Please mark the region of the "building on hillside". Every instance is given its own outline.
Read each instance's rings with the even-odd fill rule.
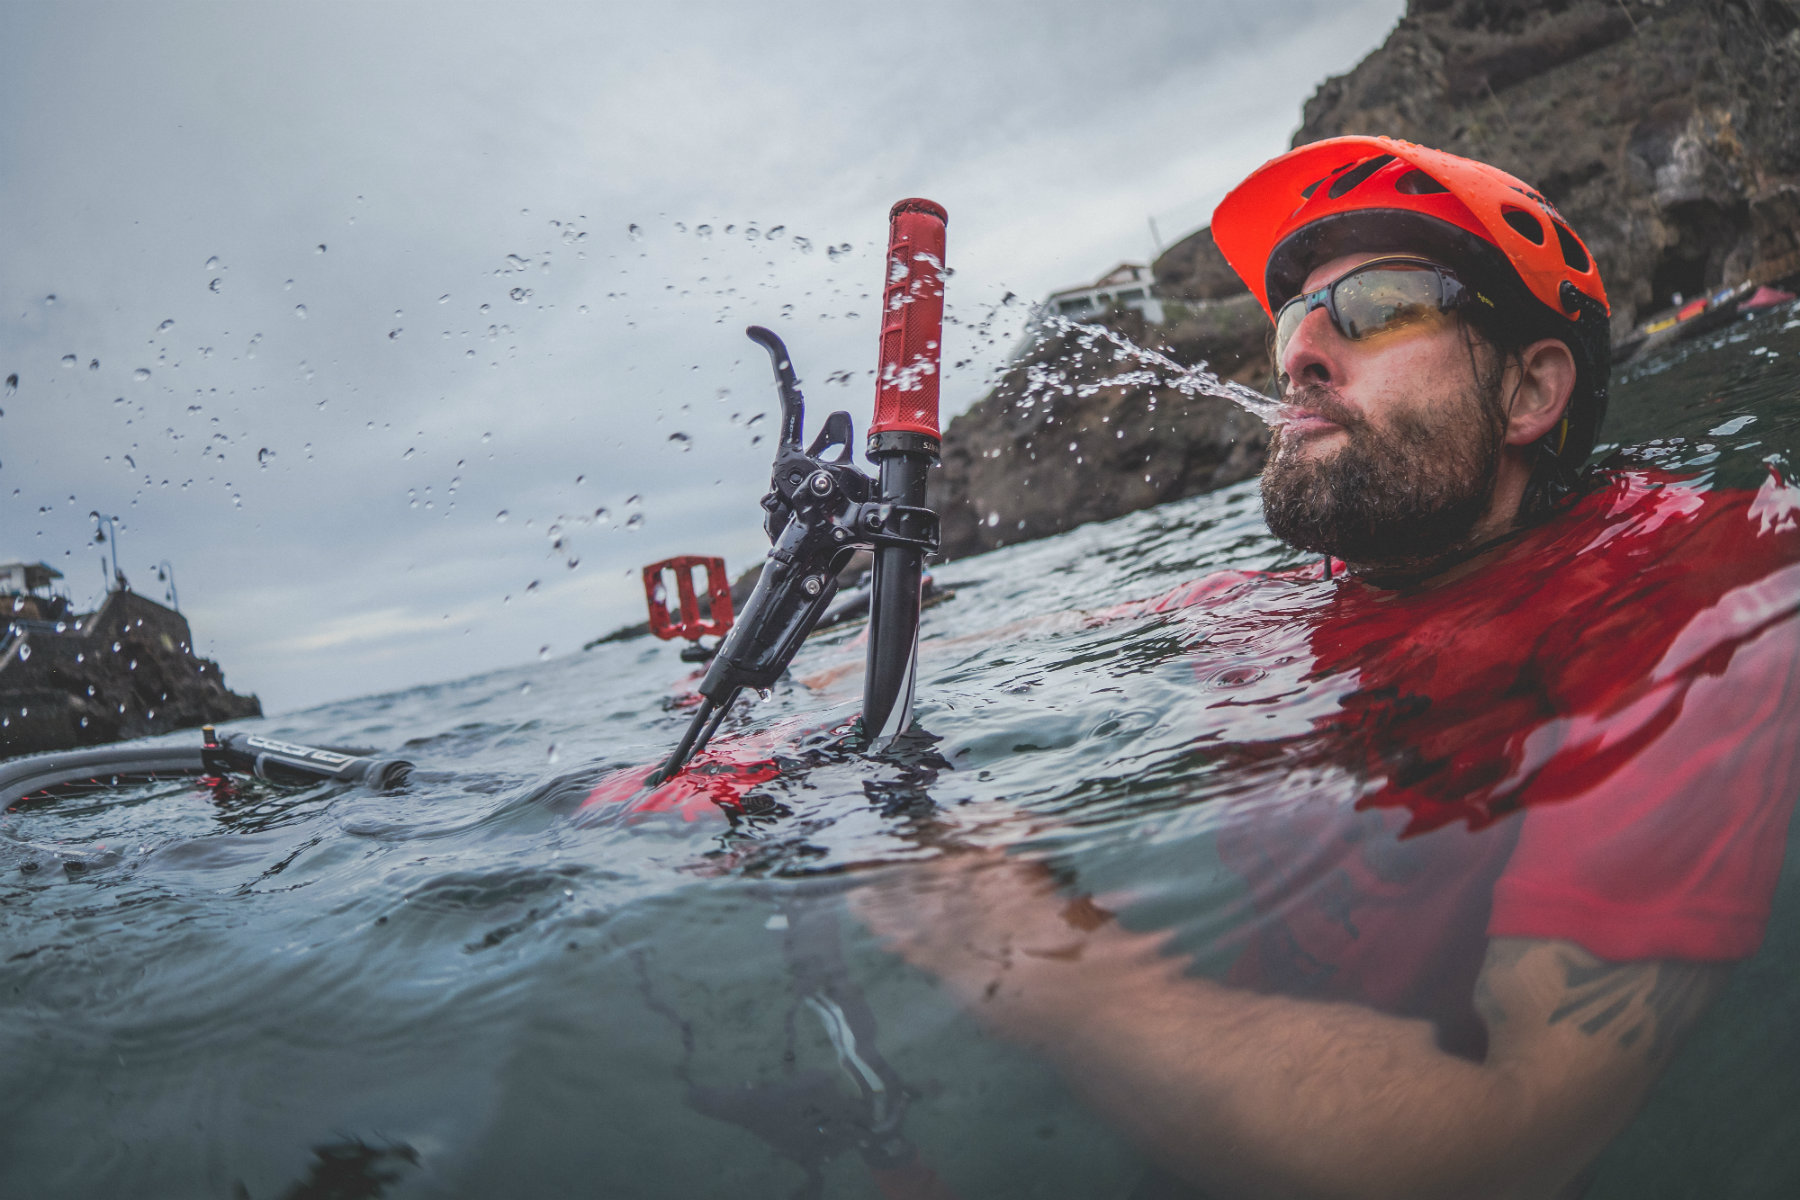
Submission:
[[[55,580],[64,578],[61,572],[43,563],[12,562],[0,564],[0,595],[15,594],[29,594],[49,589]]]
[[[1099,315],[1117,306],[1140,310],[1149,322],[1161,323],[1164,319],[1161,301],[1153,294],[1154,280],[1150,266],[1138,263],[1124,262],[1110,270],[1093,283],[1051,293],[1043,307],[1047,313],[1075,321]]]
[[[0,616],[14,622],[25,620],[57,621],[67,616],[70,610],[68,596],[52,592],[53,584],[64,577],[61,572],[43,563],[8,562],[0,564]],[[0,646],[4,645],[6,635],[0,635]]]

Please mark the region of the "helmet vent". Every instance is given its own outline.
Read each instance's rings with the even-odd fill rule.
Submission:
[[[1558,221],[1551,221],[1559,240],[1563,257],[1567,265],[1573,270],[1579,273],[1585,273],[1591,266],[1590,258],[1580,242],[1571,231]]]
[[[1516,232],[1534,244],[1540,246],[1545,243],[1546,233],[1541,222],[1532,214],[1522,209],[1508,205],[1502,205],[1502,215],[1507,224]]]
[[[1383,167],[1395,160],[1395,156],[1390,154],[1382,154],[1369,159],[1337,178],[1327,190],[1327,198],[1338,199],[1362,183]]]
[[[1446,193],[1449,189],[1421,170],[1415,168],[1402,175],[1395,183],[1396,191],[1409,195],[1420,195]]]
[[[1348,163],[1343,163],[1333,168],[1323,176],[1309,184],[1301,190],[1302,199],[1310,199],[1319,187],[1327,181],[1355,166],[1357,162],[1353,161]]]

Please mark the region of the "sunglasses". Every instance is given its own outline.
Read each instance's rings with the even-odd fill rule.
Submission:
[[[1317,290],[1294,297],[1280,308],[1275,325],[1274,359],[1279,365],[1287,345],[1309,313],[1324,307],[1335,330],[1347,340],[1356,341],[1426,321],[1478,300],[1492,308],[1492,301],[1467,286],[1451,269],[1426,259],[1392,255],[1360,264]]]

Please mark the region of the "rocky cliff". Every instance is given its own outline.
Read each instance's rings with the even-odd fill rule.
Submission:
[[[1345,75],[1327,80],[1308,103],[1294,145],[1347,133],[1385,133],[1488,161],[1537,184],[1588,241],[1603,271],[1620,333],[1674,299],[1750,279],[1768,283],[1800,272],[1800,14],[1793,0],[1414,0],[1385,43]],[[1171,371],[1133,369],[1078,332],[1051,332],[985,397],[946,429],[944,467],[933,475],[932,500],[944,517],[945,554],[956,558],[1227,484],[1258,471],[1266,435],[1260,424],[1225,401],[1190,400],[1168,387]],[[1167,323],[1148,327],[1136,313],[1115,310],[1098,323],[1182,364],[1208,363],[1223,376],[1267,387],[1266,321],[1203,229],[1175,244],[1153,264]]]
[[[1134,310],[1117,310],[1089,325],[1046,331],[1033,349],[1014,362],[996,390],[951,422],[945,436],[943,466],[931,475],[928,502],[941,514],[944,554],[951,559],[1027,540],[1237,482],[1259,471],[1268,431],[1262,422],[1224,399],[1187,396],[1175,386],[1180,372],[1144,366],[1143,360],[1120,353],[1108,334],[1182,364],[1209,360],[1222,371],[1266,387],[1265,319],[1254,304],[1231,303],[1215,308],[1184,310],[1166,305],[1169,323],[1152,327]]]
[[[1800,12],[1790,0],[1415,0],[1383,47],[1345,75],[1327,81],[1307,104],[1296,144],[1341,134],[1384,132],[1493,163],[1536,184],[1586,239],[1603,271],[1618,334],[1674,298],[1752,279],[1767,283],[1800,272]]]

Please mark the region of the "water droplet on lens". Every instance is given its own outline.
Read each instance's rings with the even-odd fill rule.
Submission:
[[[5,383],[5,388],[8,393],[16,392],[19,385],[19,377],[17,373],[12,373],[7,376]]]
[[[669,435],[668,441],[678,444],[683,451],[691,449],[692,438],[684,432],[674,432]]]
[[[142,382],[148,380],[151,375],[149,368],[145,367],[139,367],[133,371],[132,377],[134,381]]]
[[[404,330],[401,328],[397,328],[390,331],[387,336],[389,340],[396,340]]]
[[[511,299],[518,303],[523,303],[533,295],[533,290],[521,287],[515,287],[510,290],[508,294]]]
[[[710,238],[713,232],[712,227],[708,224],[701,224],[696,226],[694,231],[697,236],[703,238]]]
[[[781,225],[777,225],[766,232],[766,239],[772,241],[777,240],[785,234],[785,226]]]
[[[258,450],[258,461],[260,466],[266,469],[268,464],[275,456],[275,452],[265,447]]]
[[[302,304],[294,306],[294,315],[299,319],[307,319],[308,313],[306,306]]]
[[[529,583],[525,589],[526,592],[529,593],[537,591],[540,585],[540,581],[535,579]]]
[[[416,452],[416,448],[410,446],[402,455],[403,460],[410,460]]]
[[[627,233],[629,238],[634,241],[641,241],[643,236],[643,231],[637,224],[633,223],[628,225]]]
[[[633,513],[627,520],[624,527],[629,530],[635,530],[641,528],[644,522],[644,515],[641,513]]]
[[[216,271],[222,268],[221,260],[216,256],[210,256],[205,263],[205,269],[208,271]]]
[[[175,323],[171,317],[162,321],[157,328],[159,332],[165,332],[172,328]]]
[[[61,365],[65,368],[72,368],[76,366],[78,361],[77,356],[73,354],[67,354],[61,358]]]
[[[448,302],[451,298],[450,294],[447,293],[442,295],[438,298],[437,303],[444,304]]]
[[[496,521],[499,523],[504,523],[508,520],[509,514],[509,510],[503,509],[496,514]]]
[[[539,661],[547,661],[550,654],[550,646],[547,644],[540,646],[538,657]]]
[[[216,277],[209,283],[208,287],[209,291],[216,294],[221,291],[222,277]]]
[[[97,358],[89,360],[88,369],[91,371],[97,371],[100,365],[99,360]]]
[[[327,244],[321,243],[315,247],[315,254],[319,254],[321,255],[327,252]]]
[[[29,644],[23,644],[19,647],[18,658],[22,660],[29,659],[31,652],[31,648]]]

